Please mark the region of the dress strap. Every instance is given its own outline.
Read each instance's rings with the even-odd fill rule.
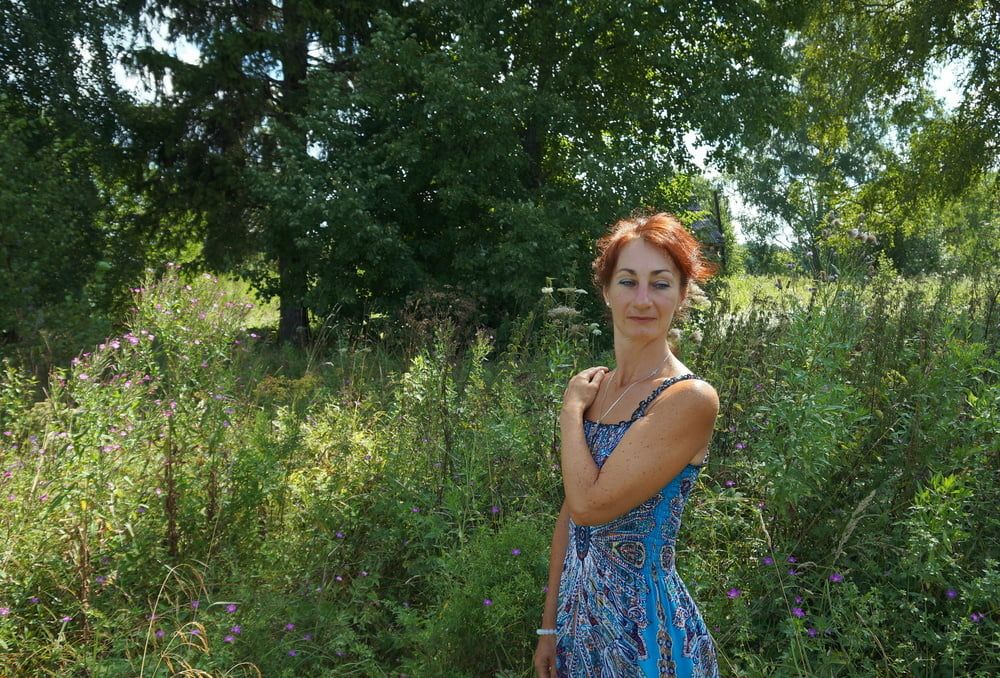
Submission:
[[[688,373],[667,379],[651,392],[638,406],[632,415],[630,421],[634,421],[640,417],[645,416],[646,409],[666,388],[679,381],[690,379],[700,379],[694,373]]]

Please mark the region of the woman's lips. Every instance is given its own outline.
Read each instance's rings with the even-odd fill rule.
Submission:
[[[638,322],[647,322],[655,320],[655,318],[649,317],[636,317],[634,316],[629,319]]]

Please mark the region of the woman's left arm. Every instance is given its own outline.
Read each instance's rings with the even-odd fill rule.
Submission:
[[[562,446],[561,451],[562,471],[566,504],[575,523],[579,525],[595,525],[614,519],[640,504],[667,485],[710,441],[719,407],[718,396],[711,385],[698,379],[677,383],[662,393],[648,408],[647,414],[634,422],[600,470],[593,460],[584,437],[583,416],[586,406],[581,398],[565,398],[560,417]]]

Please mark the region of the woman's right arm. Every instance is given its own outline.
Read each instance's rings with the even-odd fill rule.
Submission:
[[[542,618],[541,628],[555,629],[556,623],[559,587],[565,554],[568,544],[569,511],[564,500],[553,531],[551,546],[548,583]],[[534,658],[536,673],[539,678],[555,677],[555,635],[540,636]]]

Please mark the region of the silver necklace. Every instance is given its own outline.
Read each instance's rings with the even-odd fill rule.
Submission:
[[[594,421],[595,427],[600,424],[602,419],[617,405],[628,391],[635,385],[649,379],[659,372],[670,357],[668,352],[662,362],[658,365],[649,373],[645,376],[629,384],[612,404]],[[588,440],[588,447],[592,447],[592,440]]]

